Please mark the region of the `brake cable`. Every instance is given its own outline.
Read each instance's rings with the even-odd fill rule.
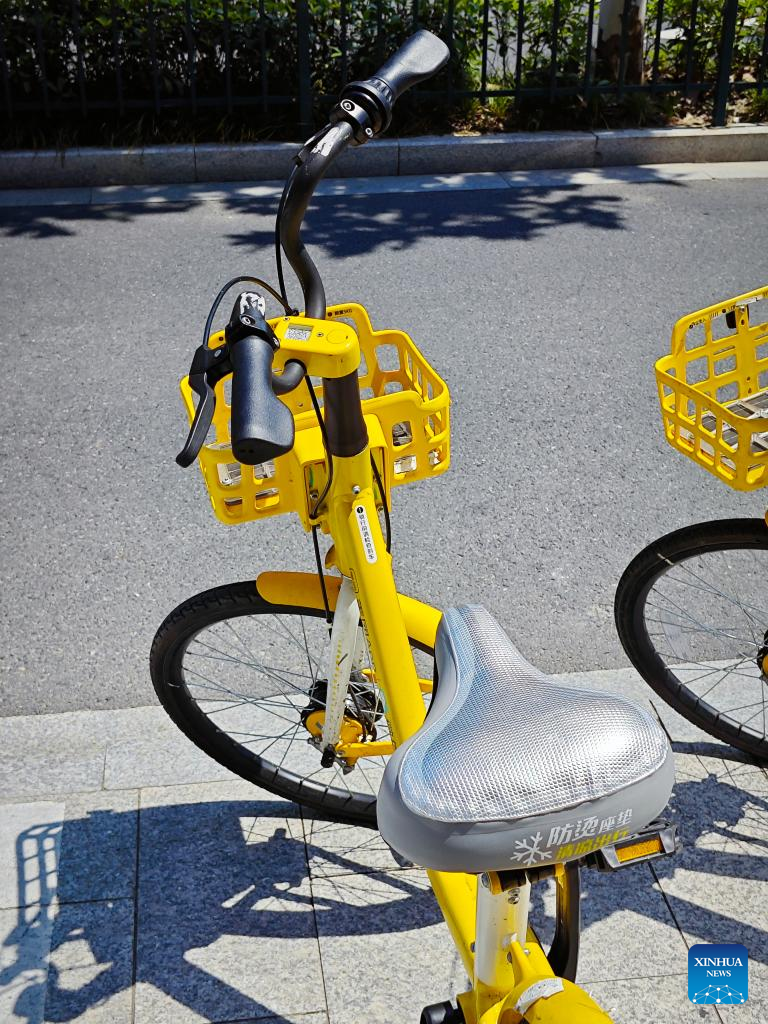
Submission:
[[[275,289],[262,279],[248,275],[243,275],[231,279],[221,288],[214,301],[209,312],[204,329],[203,338],[203,347],[208,346],[210,336],[215,315],[226,294],[234,284],[245,282],[255,284],[263,288],[282,305],[287,314],[295,314],[296,311],[291,308],[279,293]]]
[[[274,241],[275,245],[275,257],[281,301],[287,310],[288,304],[284,276],[280,235],[281,222],[288,196],[298,169],[304,161],[304,156],[306,152],[314,147],[334,125],[328,124],[316,132],[313,136],[304,143],[301,149],[294,157],[294,165],[284,187],[279,203],[275,221]],[[292,310],[293,314],[299,311]]]

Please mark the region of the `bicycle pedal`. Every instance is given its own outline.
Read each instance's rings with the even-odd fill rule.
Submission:
[[[664,819],[657,819],[638,832],[616,843],[602,847],[587,856],[583,862],[584,866],[612,872],[642,862],[650,861],[661,857],[674,855],[681,845],[675,824]]]
[[[420,1024],[465,1024],[465,1018],[461,1008],[455,1005],[449,1001],[428,1005],[423,1009],[420,1018]]]

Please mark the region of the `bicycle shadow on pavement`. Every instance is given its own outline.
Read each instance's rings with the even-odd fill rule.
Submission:
[[[307,848],[298,808],[286,802],[256,799],[141,808],[139,857],[135,852],[136,812],[97,811],[62,823],[42,821],[16,837],[19,910],[14,925],[0,940],[0,1018],[6,1006],[12,1018],[30,1024],[73,1021],[109,1000],[130,999],[136,986],[136,1022],[174,1017],[168,998],[210,1022],[265,1017],[279,1021],[325,1009],[318,946],[321,937],[399,933],[437,923],[441,918],[430,891],[400,871],[386,876],[384,890],[361,883],[354,859],[322,850],[323,859],[341,873],[315,894],[310,883]]]
[[[671,917],[687,944],[737,942],[746,945],[751,960],[768,965],[768,931],[758,925],[766,916],[746,909],[754,903],[755,888],[768,882],[768,778],[760,767],[726,746],[708,743],[671,744],[677,756],[677,778],[672,800],[663,815],[676,823],[682,846],[675,856],[603,875],[593,871],[582,871],[583,915],[585,928],[603,918],[607,902],[613,900],[615,908],[668,921]],[[669,965],[684,973],[686,962],[679,961]]]
[[[322,1009],[323,980],[317,947],[327,940],[351,936],[419,934],[442,920],[433,897],[419,875],[393,860],[375,832],[302,816],[297,806],[274,799],[204,801],[142,807],[136,855],[137,812],[97,810],[68,821],[42,821],[24,829],[16,839],[18,891],[16,919],[0,943],[0,1011],[25,1024],[74,1021],[108,1000],[135,999],[137,1023],[173,1016],[170,1000],[211,1022],[268,1016],[278,1021]],[[747,922],[730,897],[743,882],[768,882],[768,788],[764,772],[747,761],[726,761],[694,753],[689,743],[671,806],[685,845],[676,857],[606,875],[582,871],[585,964],[606,946],[600,928],[607,923],[623,956],[623,943],[643,944],[641,918],[665,924],[675,942],[674,926],[693,941],[745,943],[752,959],[768,965],[768,932]],[[552,902],[544,886],[535,886],[534,917],[545,941],[552,922]],[[677,950],[672,967],[684,972]],[[598,925],[591,946],[588,931]]]
[[[752,960],[768,965],[768,931],[757,924],[761,916],[758,905],[751,917],[746,908],[754,903],[756,888],[768,882],[768,776],[745,755],[713,742],[671,744],[677,757],[677,780],[670,804],[662,816],[676,822],[682,845],[676,855],[608,873],[581,870],[582,950],[579,978],[591,980],[593,971],[599,979],[605,961],[616,955],[626,965],[626,943],[641,957],[657,957],[659,973],[685,973],[684,944],[735,942],[744,943]],[[532,918],[542,941],[550,941],[554,926],[554,888],[534,885],[532,892]],[[649,931],[653,942],[643,935],[642,918],[666,926],[666,931]]]

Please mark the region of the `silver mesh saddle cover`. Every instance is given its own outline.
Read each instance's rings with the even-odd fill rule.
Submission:
[[[436,651],[439,684],[425,725],[393,754],[385,771],[378,801],[379,829],[390,846],[414,862],[433,869],[472,872],[530,867],[574,859],[633,833],[657,816],[668,802],[674,780],[672,755],[665,735],[651,714],[620,696],[560,685],[527,663],[492,616],[480,606],[447,610],[437,632]]]

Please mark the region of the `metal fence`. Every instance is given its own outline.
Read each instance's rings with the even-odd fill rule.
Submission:
[[[633,81],[630,66],[638,0],[625,0],[612,81],[596,58],[600,0],[447,0],[439,4],[407,0],[328,0],[327,11],[320,0],[222,0],[134,0],[128,3],[87,0],[6,0],[0,10],[0,72],[2,76],[2,115],[11,120],[30,116],[84,118],[103,110],[121,118],[132,112],[177,110],[230,112],[246,108],[265,118],[278,114],[306,132],[329,98],[349,76],[372,70],[394,42],[421,26],[440,32],[455,55],[442,79],[419,91],[415,100],[455,104],[467,99],[557,102],[580,96],[584,103],[603,96],[618,100],[639,93],[658,98],[666,94],[711,100],[711,123],[725,125],[728,104],[749,90],[761,96],[768,87],[768,6],[724,0],[714,16],[712,0],[650,0],[645,11],[642,81]]]

